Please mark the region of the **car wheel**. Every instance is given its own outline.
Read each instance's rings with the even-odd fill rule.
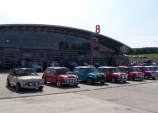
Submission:
[[[89,84],[89,85],[93,83],[93,80],[90,78],[87,79],[87,84]]]
[[[11,85],[9,79],[7,79],[7,87],[10,87]]]
[[[132,81],[134,80],[133,76],[129,76],[129,80]]]
[[[16,91],[20,91],[21,90],[21,86],[20,83],[16,83]]]
[[[78,86],[78,83],[77,83],[73,86]]]
[[[42,86],[37,89],[42,90],[43,90],[43,86]]]
[[[115,78],[111,78],[111,82],[114,83],[116,82],[116,79]]]
[[[42,80],[43,84],[46,84],[47,82],[46,78],[42,77]]]
[[[57,87],[61,87],[61,85],[60,81],[57,81],[56,84]]]
[[[149,79],[149,76],[147,75],[144,76],[145,79]]]
[[[100,83],[103,84],[106,82],[104,81],[102,82]]]

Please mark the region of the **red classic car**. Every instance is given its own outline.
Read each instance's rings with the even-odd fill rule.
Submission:
[[[147,66],[132,66],[135,67],[137,71],[145,73],[144,74],[144,78],[147,79],[151,78],[156,79],[158,78],[157,76],[157,72],[152,70]]]
[[[126,73],[120,72],[118,68],[116,67],[114,67],[110,66],[112,67],[108,66],[100,66],[102,67],[98,67],[98,71],[101,73],[105,73],[106,77],[106,80],[109,81],[113,82],[113,83],[121,81],[119,82],[123,81],[121,82],[126,82],[127,80],[128,75]]]
[[[59,87],[63,85],[77,86],[79,82],[78,77],[79,76],[71,74],[70,70],[68,68],[64,67],[48,67],[45,71],[42,77],[43,83],[51,82],[56,84],[57,87]]]
[[[118,70],[119,68],[120,72],[124,72],[128,74],[128,80],[134,81],[132,80],[138,80],[142,81],[144,78],[144,73],[142,72],[137,71],[135,67],[129,66],[130,67],[126,66],[118,66]]]

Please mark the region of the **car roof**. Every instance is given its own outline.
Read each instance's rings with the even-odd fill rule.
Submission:
[[[16,70],[23,69],[21,70],[30,69],[35,70],[32,68],[13,68]]]
[[[89,66],[78,66],[74,68],[97,68],[91,65],[87,65]]]
[[[122,68],[128,68],[128,66],[117,66],[119,69],[119,67]]]
[[[101,66],[99,67],[97,68],[116,68],[118,67],[110,66]]]
[[[46,68],[53,69],[66,69],[64,68],[69,69],[67,67],[48,67]]]

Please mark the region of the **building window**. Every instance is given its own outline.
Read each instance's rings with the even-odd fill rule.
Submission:
[[[35,32],[33,31],[23,31],[22,41],[22,45],[25,46],[29,47],[33,47],[34,43],[34,36]]]
[[[3,33],[4,32],[0,31],[0,44],[2,44],[2,37]]]
[[[37,31],[35,37],[35,47],[38,48],[36,47],[41,48],[49,48],[50,46],[49,47],[50,43],[49,45],[50,41],[49,37],[50,37],[48,32],[45,32]]]
[[[11,46],[20,46],[21,44],[21,36],[20,31],[5,31],[4,34],[4,45]]]
[[[56,33],[52,33],[51,38],[51,43],[50,41],[51,47],[54,51],[55,50],[62,49],[69,48],[69,45],[67,44],[65,44],[65,35],[63,34]],[[66,46],[65,47],[65,45],[66,45]]]

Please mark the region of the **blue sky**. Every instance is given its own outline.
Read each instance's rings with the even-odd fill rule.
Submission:
[[[47,24],[65,26],[88,30],[89,31],[95,32],[95,27],[98,23],[101,28],[100,34],[108,36],[125,44],[133,48],[152,47],[158,47],[158,0],[0,0],[0,24]]]

